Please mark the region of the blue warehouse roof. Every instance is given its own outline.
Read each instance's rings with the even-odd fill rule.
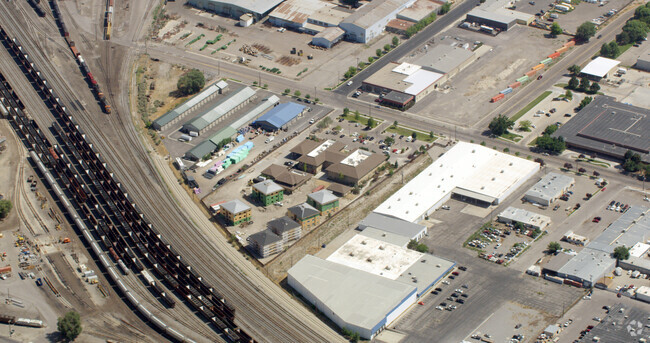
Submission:
[[[271,127],[275,129],[279,129],[292,120],[304,111],[307,107],[296,103],[291,102],[278,105],[256,120],[253,124],[259,125],[265,127]]]

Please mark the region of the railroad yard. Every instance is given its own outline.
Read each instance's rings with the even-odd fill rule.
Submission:
[[[0,1],[0,199],[12,205],[0,223],[0,336],[9,341],[64,341],[56,320],[72,310],[80,314],[82,330],[76,342],[424,342],[575,342],[650,339],[648,255],[647,153],[636,144],[644,139],[650,82],[642,60],[649,44],[641,38],[627,45],[604,75],[590,74],[586,66],[604,43],[615,41],[626,21],[641,16],[642,0],[513,2],[465,0],[444,5],[429,0],[361,1],[361,7],[321,0],[243,1],[229,7],[217,0],[161,1],[106,0],[98,1]],[[603,147],[578,143],[553,134],[549,128],[567,130],[594,111],[595,103],[635,120],[627,127],[598,123]],[[581,22],[595,23],[595,33],[581,42],[574,34]],[[494,134],[497,113],[514,119],[503,135]],[[187,92],[186,75],[199,71],[202,85]],[[563,144],[559,151],[536,146],[549,137]],[[636,135],[623,158],[616,140]],[[596,88],[574,87],[572,96],[567,91],[576,76]],[[557,36],[548,33],[554,21],[565,31]],[[618,329],[618,325],[638,326],[637,331]],[[422,32],[397,28],[412,26]],[[573,64],[582,70],[567,72]]]

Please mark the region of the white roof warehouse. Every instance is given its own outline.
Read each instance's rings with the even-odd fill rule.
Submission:
[[[464,199],[471,199],[484,204],[498,204],[538,171],[541,166],[537,163],[496,151],[480,145],[463,142],[459,142],[442,156],[374,210],[374,212],[398,218],[412,222],[417,222],[438,208],[454,194]]]

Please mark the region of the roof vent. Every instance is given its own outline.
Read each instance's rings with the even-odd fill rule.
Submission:
[[[372,258],[367,258],[366,261],[370,263],[372,262]]]
[[[387,266],[383,269],[387,270],[391,270],[391,267],[389,266]]]
[[[413,192],[409,192],[409,195],[413,195]]]
[[[365,240],[361,242],[362,245],[366,245],[367,243]]]
[[[386,234],[384,233],[382,233],[382,237],[386,237]]]
[[[504,170],[501,170],[500,173],[504,173]]]
[[[426,261],[426,259],[424,259],[420,261],[422,262],[420,263],[425,263]]]
[[[350,252],[349,255],[349,256],[354,257],[354,255],[355,257],[354,252]]]
[[[495,177],[491,177],[493,178],[490,180],[495,181]]]
[[[473,148],[472,153],[475,153],[475,149],[474,150]]]
[[[379,249],[380,250],[384,250],[385,249],[383,245],[382,247],[380,244]]]

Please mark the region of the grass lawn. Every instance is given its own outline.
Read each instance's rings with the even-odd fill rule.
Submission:
[[[618,57],[628,50],[631,47],[636,43],[630,43],[622,46],[619,46],[619,54],[615,57]]]
[[[532,140],[532,141],[528,143],[528,146],[535,146],[538,138],[537,136],[536,138]]]
[[[430,143],[436,140],[438,138],[434,135],[432,138],[428,133],[426,133],[399,126],[395,127],[391,125],[386,131],[387,132],[394,133],[398,135],[411,136],[414,131],[416,134],[416,140],[423,141]]]
[[[344,119],[349,121],[352,122],[357,122],[362,125],[367,126],[368,121],[369,117],[364,115],[360,115],[359,121],[355,119],[355,114],[351,113],[346,116],[345,115],[341,115]],[[372,117],[375,121],[376,125],[373,127],[376,127],[382,123],[383,123],[383,120],[376,118]]]
[[[526,113],[552,93],[551,91],[545,91],[538,97],[521,110],[512,117],[511,120],[516,121],[520,118]]]
[[[509,132],[500,136],[501,138],[512,141],[517,142],[519,142],[523,137],[523,136],[513,133]]]

